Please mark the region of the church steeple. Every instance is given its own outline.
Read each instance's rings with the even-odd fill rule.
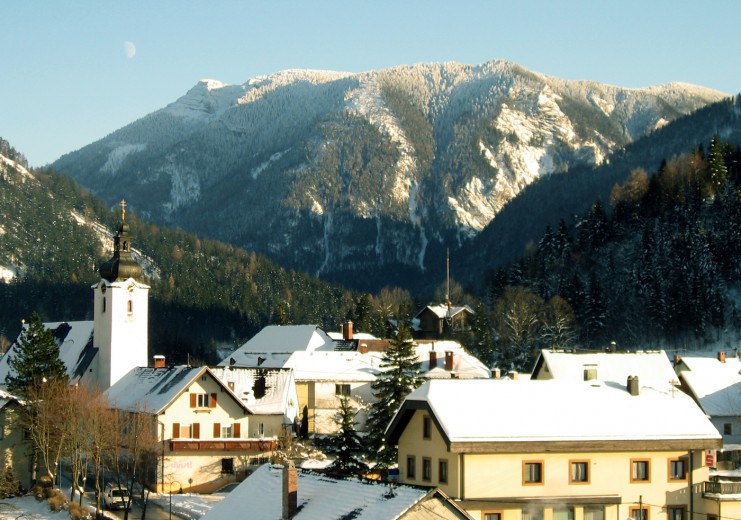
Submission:
[[[101,277],[111,282],[118,281],[122,281],[131,278],[142,280],[142,270],[138,263],[131,257],[131,238],[129,234],[129,224],[125,221],[126,211],[126,203],[123,199],[120,203],[121,209],[121,222],[114,240],[114,248],[113,257],[109,260],[101,265],[99,270]]]

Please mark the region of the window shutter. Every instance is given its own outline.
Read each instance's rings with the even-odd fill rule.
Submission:
[[[220,438],[220,429],[221,431],[220,423],[214,423],[213,430],[213,437],[216,438]]]
[[[234,423],[233,426],[233,436],[236,438],[241,438],[241,436],[240,423]]]
[[[192,428],[192,438],[196,439],[200,439],[200,424],[198,423],[193,423]]]
[[[173,423],[172,438],[179,438],[180,436],[180,424],[178,423]]]
[[[209,402],[210,408],[214,408],[216,407],[217,399],[217,394],[215,393],[211,393],[210,396],[210,400]]]
[[[195,408],[197,405],[197,397],[195,393],[190,393],[190,406],[191,408]]]

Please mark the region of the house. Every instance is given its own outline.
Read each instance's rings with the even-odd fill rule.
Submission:
[[[475,313],[468,305],[458,306],[453,306],[449,304],[431,304],[420,310],[413,318],[413,333],[415,338],[424,339],[441,339],[454,337],[470,329],[470,320]]]
[[[661,391],[632,377],[623,384],[593,380],[429,380],[407,397],[387,429],[388,442],[398,445],[400,482],[440,488],[473,517],[488,520],[532,520],[555,519],[622,520],[628,517],[656,520],[668,515],[669,520],[685,520],[697,513],[713,514],[717,507],[701,493],[710,473],[705,463],[705,451],[721,446],[721,436],[692,399],[680,391]]]
[[[415,487],[362,481],[355,478],[341,479],[325,475],[265,464],[241,483],[201,518],[205,520],[219,520],[229,518],[258,518],[262,520],[279,520],[289,518],[296,520],[340,520],[344,519],[369,520],[387,519],[426,520],[433,518],[443,520],[471,520],[470,516],[438,489],[428,490]]]
[[[125,202],[121,201],[121,222],[114,237],[113,256],[99,268],[101,280],[93,285],[93,321],[85,321],[43,324],[52,331],[60,346],[60,357],[66,367],[72,383],[78,383],[104,391],[135,367],[148,365],[148,285],[142,283],[144,273],[132,254],[132,241],[129,232],[129,225],[125,220]],[[7,360],[14,355],[17,339],[0,361],[0,386],[4,386],[6,377],[10,370]]]
[[[0,390],[0,452],[1,456],[0,463],[0,469],[10,468],[19,481],[21,488],[26,490],[31,489],[33,473],[32,446],[25,429],[21,423],[21,409],[24,403],[16,397]]]
[[[150,418],[149,423],[162,447],[156,471],[150,478],[153,488],[166,492],[176,483],[181,487],[204,492],[209,492],[235,479],[237,473],[244,472],[268,460],[270,454],[276,449],[279,436],[287,429],[292,427],[296,417],[296,396],[292,373],[286,369],[269,371],[234,368],[194,368],[187,366],[165,366],[160,362],[156,368],[139,367],[132,370],[104,393],[116,410],[144,415]]]
[[[343,397],[349,398],[351,406],[357,410],[357,429],[363,430],[369,407],[375,400],[371,386],[381,371],[383,352],[391,342],[365,334],[353,333],[351,321],[343,325],[343,334],[328,333],[313,325],[268,326],[219,363],[219,366],[265,368],[289,368],[293,370],[297,386],[299,415],[306,409],[310,433],[331,434],[338,431],[334,419]],[[432,378],[487,378],[491,376],[490,370],[455,341],[429,341],[416,342],[415,347],[424,377]]]
[[[629,376],[637,376],[644,386],[650,384],[663,389],[670,389],[679,383],[672,364],[664,351],[617,351],[555,350],[543,349],[535,363],[531,376],[532,380],[547,380],[552,379],[577,381],[590,379],[621,384],[625,384]]]
[[[312,325],[294,325],[290,326],[268,326],[219,363],[220,367],[285,368],[293,370],[297,390],[299,415],[306,409],[310,432],[322,434],[336,433],[337,427],[333,419],[339,407],[341,397],[348,397],[352,406],[358,410],[357,422],[362,426],[365,422],[367,404],[374,400],[370,386],[380,369],[381,353],[355,350],[335,350],[336,342],[319,327]]]

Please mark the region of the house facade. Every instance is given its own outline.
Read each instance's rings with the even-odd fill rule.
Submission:
[[[0,390],[0,458],[1,469],[10,468],[19,482],[22,489],[26,490],[31,489],[33,473],[32,447],[30,439],[26,436],[21,419],[21,412],[22,402],[14,396]]]
[[[442,339],[455,337],[470,329],[470,320],[474,313],[472,309],[466,305],[462,306],[454,306],[447,304],[438,304],[434,305],[429,305],[425,307],[417,313],[413,320],[413,333],[415,338],[424,339]]]
[[[160,451],[156,471],[151,476],[151,487],[164,492],[181,489],[202,492],[210,492],[236,479],[238,474],[247,472],[268,461],[271,454],[277,447],[278,438],[286,429],[287,410],[271,403],[260,403],[260,398],[252,397],[253,405],[264,413],[256,414],[247,403],[249,398],[242,399],[243,388],[221,379],[207,367],[196,368],[179,366],[175,367],[138,368],[131,371],[104,394],[117,410],[142,414],[150,418],[151,427],[155,429]],[[282,387],[267,395],[269,400],[276,394],[289,395]],[[289,373],[283,380],[290,389],[292,379]],[[296,400],[295,393],[289,399]]]
[[[430,380],[408,396],[386,432],[390,442],[398,445],[400,482],[425,486],[436,486],[455,499],[472,517],[484,520],[622,520],[629,517],[644,520],[689,520],[692,512],[710,514],[715,505],[703,495],[704,484],[710,480],[704,451],[721,445],[721,436],[691,399],[681,393],[661,392],[634,382],[622,387],[594,382],[507,380]]]

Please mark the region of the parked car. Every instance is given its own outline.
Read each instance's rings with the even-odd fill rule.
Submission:
[[[131,504],[131,500],[129,498],[128,490],[116,485],[108,484],[105,488],[102,498],[103,507],[109,510],[130,508]]]

